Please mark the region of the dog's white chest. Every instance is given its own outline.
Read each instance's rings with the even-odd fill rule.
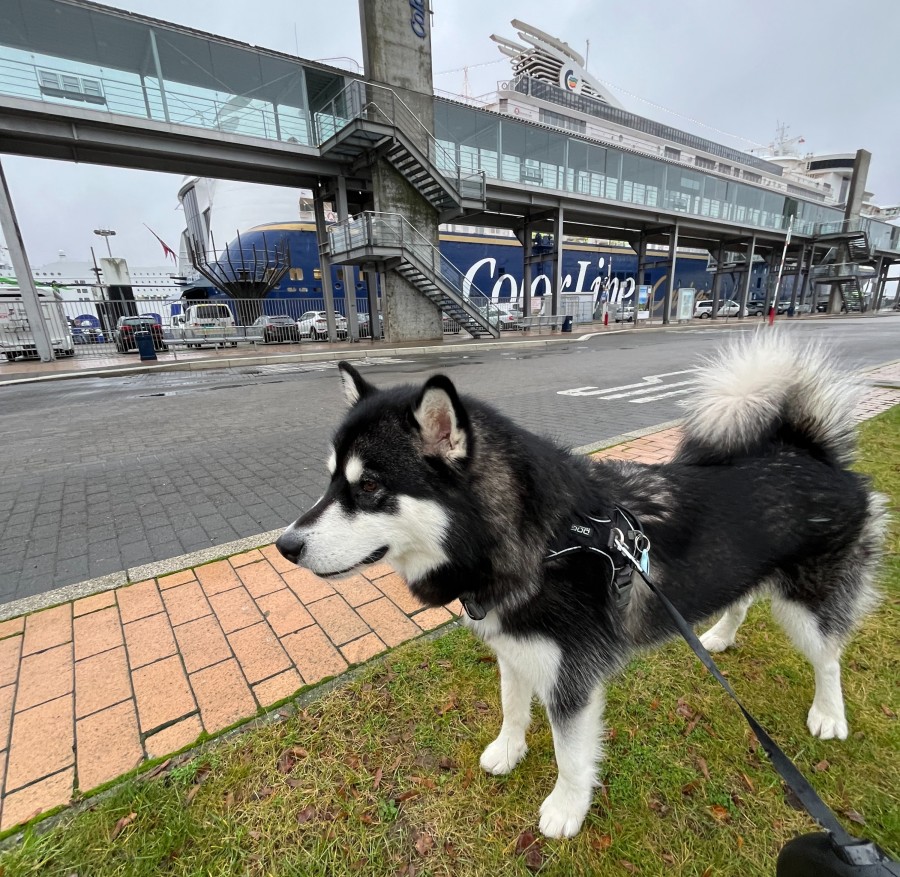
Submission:
[[[529,682],[532,689],[542,703],[546,704],[557,683],[561,659],[561,649],[555,642],[545,637],[535,636],[513,636],[500,631],[495,611],[490,613],[481,621],[474,621],[463,615],[464,624],[496,652],[502,672],[511,671]]]

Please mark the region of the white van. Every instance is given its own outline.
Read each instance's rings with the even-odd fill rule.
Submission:
[[[0,288],[0,353],[5,354],[6,360],[13,361],[19,357],[27,359],[38,359],[38,354],[36,344],[30,327],[19,286],[2,284]],[[38,295],[46,324],[50,334],[54,355],[59,358],[74,356],[74,342],[63,308],[61,295],[53,289],[38,289]]]
[[[184,315],[178,318],[178,325],[175,333],[187,341],[196,341],[199,348],[201,342],[211,343],[218,342],[235,337],[237,333],[233,314],[230,308],[224,303],[199,303],[186,308]],[[233,341],[231,346],[236,346],[237,342]],[[187,346],[194,346],[188,342]]]

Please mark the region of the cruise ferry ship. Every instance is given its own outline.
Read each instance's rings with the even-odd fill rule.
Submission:
[[[612,92],[588,72],[584,58],[569,45],[524,22],[513,19],[516,38],[490,37],[510,60],[512,77],[499,83],[495,98],[480,108],[526,120],[540,126],[574,132],[586,140],[661,159],[675,167],[697,169],[729,180],[743,180],[780,194],[794,195],[832,207],[840,207],[847,195],[855,154],[817,156],[795,152],[802,138],[787,141],[784,130],[763,156],[739,150],[640,116],[625,109]],[[310,192],[218,180],[188,178],[178,192],[187,223],[181,239],[179,273],[188,277],[184,298],[204,298],[222,294],[192,268],[188,241],[205,250],[203,257],[214,263],[225,253],[234,257],[269,252],[278,244],[290,265],[267,297],[305,299],[309,308],[321,302],[322,288]],[[536,235],[533,252],[547,257],[533,268],[531,290],[523,290],[523,250],[519,240],[508,230],[444,224],[439,232],[441,253],[465,275],[467,283],[497,302],[517,302],[529,293],[537,299],[550,291],[556,272],[549,238]],[[566,237],[563,245],[562,293],[598,299],[617,281],[641,289],[650,306],[661,298],[670,274],[667,249],[651,246],[643,276],[637,277],[637,254],[628,242],[603,239]],[[679,250],[674,271],[674,287],[693,287],[700,299],[711,289],[710,253],[704,250]],[[333,267],[333,288],[338,301],[351,294],[366,297],[365,280],[356,267]],[[769,267],[758,256],[752,267],[750,301],[766,298]],[[900,217],[900,207],[878,207],[868,200],[862,214],[884,220]],[[740,278],[736,272],[722,277],[722,296],[735,296]],[[522,180],[543,173],[539,162],[526,160]],[[791,297],[791,278],[782,286],[782,298]],[[647,204],[647,193],[634,193],[634,201]],[[438,100],[451,112],[453,102],[442,95]],[[591,188],[584,194],[604,197],[607,193]],[[466,147],[460,147],[459,163],[464,164]]]

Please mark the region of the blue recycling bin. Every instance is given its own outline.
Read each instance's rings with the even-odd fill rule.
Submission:
[[[566,315],[563,320],[561,331],[571,333],[573,325],[573,317],[570,315]]]
[[[149,331],[138,331],[134,333],[139,354],[142,361],[149,360],[157,360],[156,353],[154,347],[152,335]]]

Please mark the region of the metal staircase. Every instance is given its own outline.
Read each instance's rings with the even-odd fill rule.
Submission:
[[[837,286],[840,292],[843,304],[847,312],[865,310],[865,300],[860,283],[860,275],[870,276],[861,265],[853,263],[838,263],[834,264],[821,265],[813,269],[813,276],[815,285]]]
[[[370,163],[381,155],[436,209],[441,222],[448,221],[468,209],[484,208],[486,184],[484,171],[466,172],[456,163],[454,155],[440,144],[396,93],[387,87],[354,80],[324,106],[312,113],[316,138],[321,154],[347,162],[356,167]]]
[[[487,335],[498,338],[500,334],[499,309],[479,290],[465,279],[465,275],[403,217],[398,214],[366,212],[356,217],[331,225],[328,230],[330,255],[333,264],[356,264],[380,262],[393,268],[440,308],[442,312],[455,321],[475,338]]]

